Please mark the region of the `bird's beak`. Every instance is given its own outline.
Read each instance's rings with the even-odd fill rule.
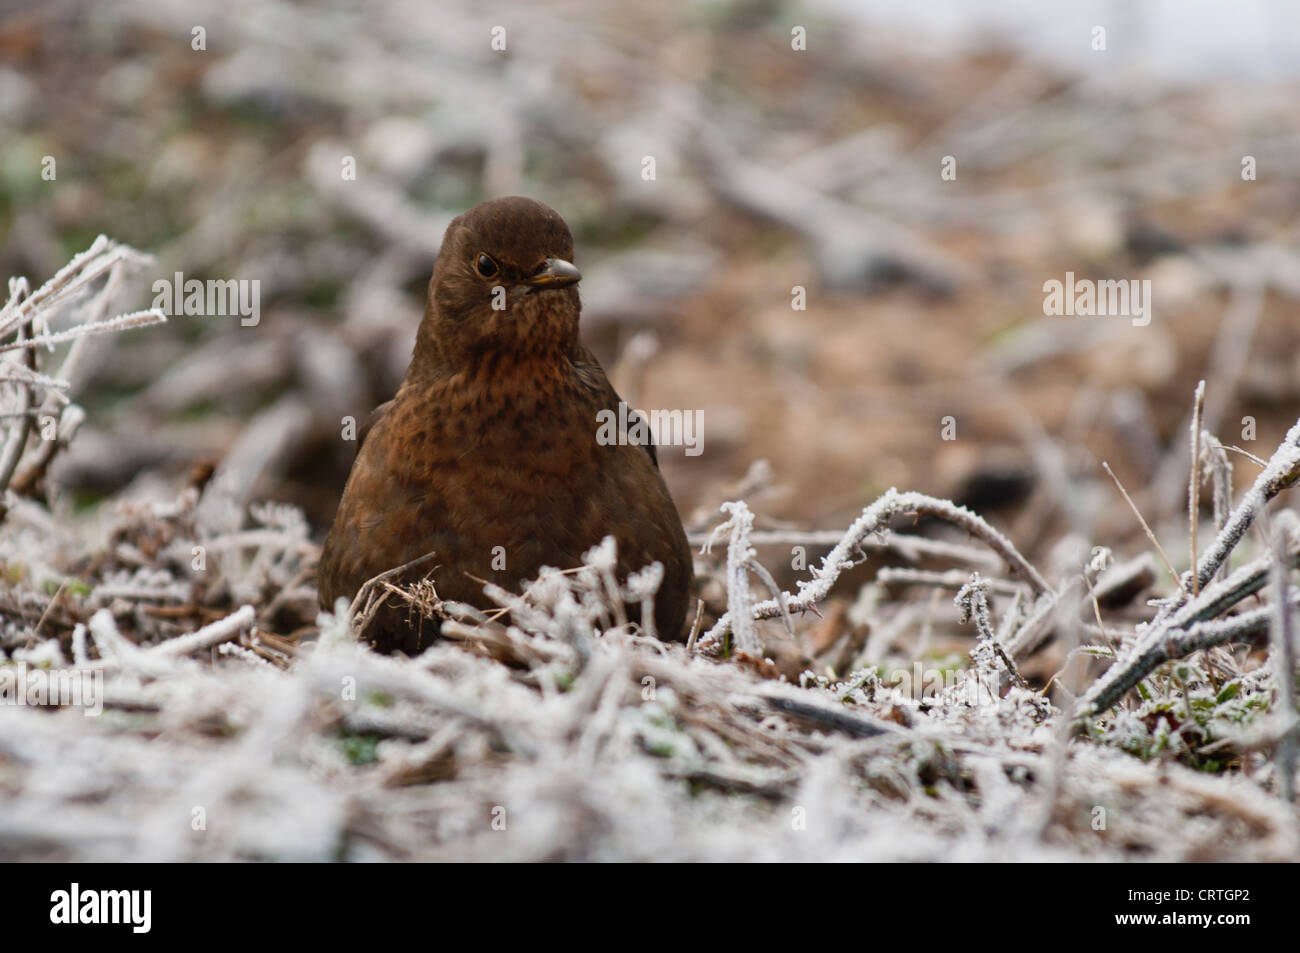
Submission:
[[[546,260],[544,267],[537,273],[524,280],[533,290],[541,290],[565,287],[577,283],[581,278],[581,272],[571,263],[562,259],[551,258]]]

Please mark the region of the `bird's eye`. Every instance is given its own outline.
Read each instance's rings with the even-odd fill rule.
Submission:
[[[477,258],[475,263],[476,269],[479,275],[485,278],[490,278],[497,274],[499,269],[497,264],[490,256],[481,253]]]

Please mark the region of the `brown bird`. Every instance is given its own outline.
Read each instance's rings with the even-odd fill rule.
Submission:
[[[565,569],[581,565],[583,553],[610,534],[618,540],[619,577],[657,561],[665,574],[655,602],[655,629],[662,638],[681,638],[693,565],[679,515],[658,469],[654,445],[598,441],[600,410],[618,411],[621,399],[578,336],[580,306],[571,232],[557,211],[529,198],[511,197],[484,202],[451,221],[437,258],[409,370],[395,398],[377,409],[362,442],[319,562],[319,592],[322,606],[329,609],[340,596],[351,599],[368,579],[432,552],[437,555],[392,581],[406,584],[431,573],[439,597],[487,607],[482,581],[491,581],[515,591],[545,565]],[[416,653],[437,635],[437,620],[412,618],[406,605],[383,608],[364,635],[378,650]],[[637,606],[628,605],[629,618],[639,618]]]

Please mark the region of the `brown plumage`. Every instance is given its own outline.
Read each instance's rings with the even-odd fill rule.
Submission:
[[[532,199],[512,197],[482,203],[451,222],[436,262],[410,368],[395,398],[378,409],[361,444],[319,563],[320,604],[329,609],[340,596],[351,599],[366,580],[433,551],[437,556],[393,582],[410,582],[430,573],[441,598],[485,606],[481,579],[515,590],[547,565],[565,569],[581,564],[582,554],[608,534],[617,539],[620,577],[658,560],[665,574],[656,602],[655,625],[661,638],[681,637],[691,576],[691,556],[678,513],[659,472],[653,446],[598,444],[598,410],[617,410],[620,400],[597,361],[578,341],[579,299],[571,233],[558,212]],[[411,620],[407,608],[393,605],[380,612],[364,636],[380,650],[415,653],[436,638],[437,620]]]

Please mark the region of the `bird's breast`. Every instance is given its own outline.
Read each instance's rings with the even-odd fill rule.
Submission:
[[[541,368],[531,373],[487,381],[458,375],[421,393],[406,393],[393,409],[392,430],[401,437],[390,441],[390,468],[396,480],[412,487],[438,491],[451,503],[487,507],[494,498],[514,502],[556,495],[556,479],[564,479],[569,486],[581,486],[584,480],[594,477],[600,466],[595,410],[575,383],[554,372]]]

